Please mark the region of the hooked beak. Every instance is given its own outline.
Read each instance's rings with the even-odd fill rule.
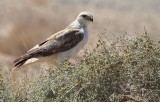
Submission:
[[[87,17],[87,21],[88,20],[93,22],[93,17]]]
[[[93,17],[90,17],[89,20],[93,22]]]

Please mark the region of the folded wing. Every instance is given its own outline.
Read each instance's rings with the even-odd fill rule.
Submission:
[[[14,61],[15,65],[15,67],[19,67],[23,65],[27,60],[31,58],[44,57],[49,56],[55,54],[59,52],[63,52],[73,48],[74,47],[80,42],[82,41],[84,34],[78,29],[67,29],[62,31],[61,31],[57,33],[41,43],[37,45],[30,50],[24,55]]]

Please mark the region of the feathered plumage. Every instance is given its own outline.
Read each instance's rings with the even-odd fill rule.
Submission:
[[[58,54],[59,59],[63,58],[61,57],[68,57],[78,52],[85,44],[88,38],[88,34],[87,29],[88,22],[93,21],[93,17],[90,13],[86,12],[83,12],[79,14],[75,21],[68,26],[68,27],[61,31],[54,34],[50,37],[44,41],[38,44],[34,47],[28,51],[27,52],[27,53],[23,55],[14,61],[15,67],[17,69],[19,69],[21,66],[29,64],[39,60],[41,59],[39,58],[51,56],[57,54]],[[72,53],[73,51],[73,54]]]

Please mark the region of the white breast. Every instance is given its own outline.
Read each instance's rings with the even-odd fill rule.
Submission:
[[[87,43],[88,39],[88,32],[86,27],[84,27],[80,30],[83,32],[84,32],[84,37],[82,41],[84,43],[83,48],[86,43]]]

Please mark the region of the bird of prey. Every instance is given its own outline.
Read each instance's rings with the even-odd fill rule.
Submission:
[[[82,49],[87,42],[88,38],[88,32],[87,27],[90,22],[93,22],[93,16],[91,13],[87,12],[81,12],[73,22],[67,27],[63,30],[60,31],[54,34],[50,37],[48,38],[44,41],[38,44],[28,51],[27,52],[27,53],[21,56],[17,59],[14,62],[14,66],[15,64],[14,70],[18,70],[22,68],[24,65],[28,65],[35,62],[44,61],[50,62],[56,64],[58,64],[64,61],[65,58],[73,57],[75,55]]]

